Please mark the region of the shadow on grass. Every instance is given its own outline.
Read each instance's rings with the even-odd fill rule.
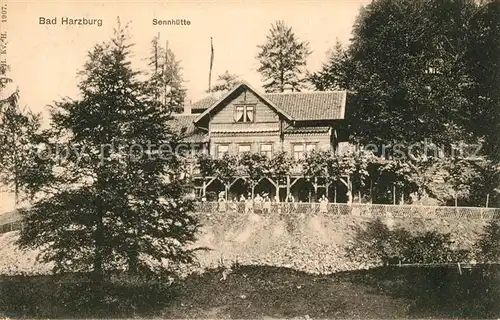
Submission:
[[[316,318],[490,318],[500,317],[500,268],[479,267],[472,269],[463,269],[461,276],[455,268],[408,268],[386,267],[369,270],[345,272],[325,276],[313,275],[289,269],[265,266],[240,266],[229,272],[222,270],[212,270],[200,275],[193,275],[172,285],[159,281],[140,281],[123,278],[118,281],[107,281],[96,287],[83,275],[70,275],[27,277],[0,277],[0,316],[16,317],[84,318],[88,317],[109,318],[151,317],[176,318],[257,318],[268,317],[285,318],[305,316]]]

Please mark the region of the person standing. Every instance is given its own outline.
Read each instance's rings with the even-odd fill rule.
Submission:
[[[245,213],[251,213],[253,210],[253,200],[250,194],[248,194],[248,196],[245,202]]]
[[[271,209],[271,201],[268,194],[267,193],[264,195],[263,212],[268,215]]]
[[[320,205],[319,206],[319,212],[322,213],[327,213],[328,211],[328,200],[324,194],[323,194],[319,201]]]

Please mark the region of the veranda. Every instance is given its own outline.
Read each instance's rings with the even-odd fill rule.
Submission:
[[[263,177],[256,181],[252,181],[248,176],[238,176],[226,181],[218,177],[194,177],[195,192],[197,197],[206,201],[216,201],[222,196],[226,201],[233,200],[239,200],[242,196],[247,199],[253,199],[258,195],[267,194],[273,202],[316,202],[324,195],[331,203],[348,203],[352,202],[352,187],[348,177],[339,180],[335,182],[331,182],[327,179],[322,177],[307,177],[298,174],[281,177]]]

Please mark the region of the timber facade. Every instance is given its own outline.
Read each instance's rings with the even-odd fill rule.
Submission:
[[[247,152],[264,154],[270,158],[278,152],[286,152],[296,160],[303,159],[306,153],[316,150],[333,150],[340,153],[347,143],[347,134],[344,120],[346,104],[346,91],[271,93],[260,93],[247,83],[243,81],[221,97],[209,96],[185,108],[184,113],[176,115],[170,124],[172,128],[182,133],[183,141],[191,145],[193,149],[207,153],[212,157],[221,158],[224,154],[239,155]],[[240,198],[241,194],[253,196],[257,193],[267,193],[274,199],[282,201],[292,195],[295,201],[314,201],[324,193],[333,201],[342,202],[342,196],[337,195],[337,186],[326,185],[320,177],[303,177],[298,167],[287,178],[280,181],[264,178],[249,190],[244,176],[236,176],[231,183],[223,183],[215,177],[202,177],[193,172],[196,187],[198,195],[213,200],[213,194],[224,193],[228,199]]]

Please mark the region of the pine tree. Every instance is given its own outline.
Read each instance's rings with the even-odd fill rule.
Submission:
[[[327,63],[323,64],[321,70],[312,74],[310,80],[316,90],[320,91],[331,90],[341,90],[346,88],[345,80],[348,76],[347,69],[347,54],[338,39],[334,48],[329,53],[329,57]]]
[[[18,205],[21,199],[22,192],[25,188],[27,175],[35,165],[31,152],[37,140],[38,133],[41,125],[41,114],[36,114],[27,109],[20,110],[16,97],[15,101],[7,101],[3,106],[0,116],[0,182],[14,192],[15,200],[15,204]]]
[[[89,55],[80,76],[79,86],[81,99],[77,100],[66,99],[57,103],[53,108],[50,147],[69,147],[66,157],[55,160],[51,157],[47,162],[53,165],[52,174],[37,191],[44,194],[30,208],[24,209],[25,225],[18,243],[25,248],[41,248],[41,261],[54,263],[54,272],[75,271],[92,272],[94,279],[99,280],[110,270],[126,270],[134,274],[158,273],[175,264],[193,261],[193,253],[186,246],[195,240],[198,222],[193,212],[193,203],[184,196],[189,185],[183,165],[175,153],[165,151],[173,150],[178,140],[166,124],[170,118],[170,110],[156,97],[157,88],[150,83],[137,80],[139,73],[131,68],[129,59],[131,46],[126,35],[126,29],[119,25],[111,41],[96,45]]]
[[[3,64],[0,64],[0,93],[3,93],[0,97],[0,113],[5,104],[9,104],[12,105],[17,103],[19,96],[19,91],[15,90],[10,93],[9,94],[4,96],[4,91],[8,86],[8,84],[13,83],[12,79],[8,76],[9,66],[6,64],[1,63]]]
[[[9,91],[5,96],[0,97],[0,183],[7,186],[8,190],[12,190],[14,194],[16,207],[19,204],[24,187],[23,178],[33,172],[32,168],[34,165],[30,151],[37,138],[36,139],[41,123],[41,115],[32,112],[26,108],[23,111],[19,106],[19,90],[9,90],[9,84],[13,83],[12,79],[7,75],[9,69],[7,65],[3,64],[0,67],[0,92]]]
[[[217,82],[211,89],[210,92],[207,89],[207,93],[213,92],[227,92],[234,88],[240,80],[238,76],[238,75],[230,73],[226,69],[225,73],[218,75]]]
[[[257,46],[260,50],[257,57],[260,63],[258,70],[261,74],[262,78],[265,83],[263,86],[266,92],[282,92],[289,88],[294,91],[299,91],[303,88],[306,81],[305,72],[306,59],[312,53],[309,49],[309,43],[305,42],[299,41],[291,27],[287,27],[283,21],[278,21],[271,27],[270,32],[267,37],[267,42],[263,45]]]
[[[154,93],[163,104],[168,105],[168,108],[175,112],[182,112],[186,95],[186,90],[183,83],[182,69],[180,65],[180,61],[176,59],[175,55],[172,50],[168,47],[168,42],[166,42],[165,47],[162,47],[160,41],[160,37],[158,36],[151,41],[152,46],[151,51],[151,55],[148,59],[149,71],[150,79],[149,83],[155,88]]]

